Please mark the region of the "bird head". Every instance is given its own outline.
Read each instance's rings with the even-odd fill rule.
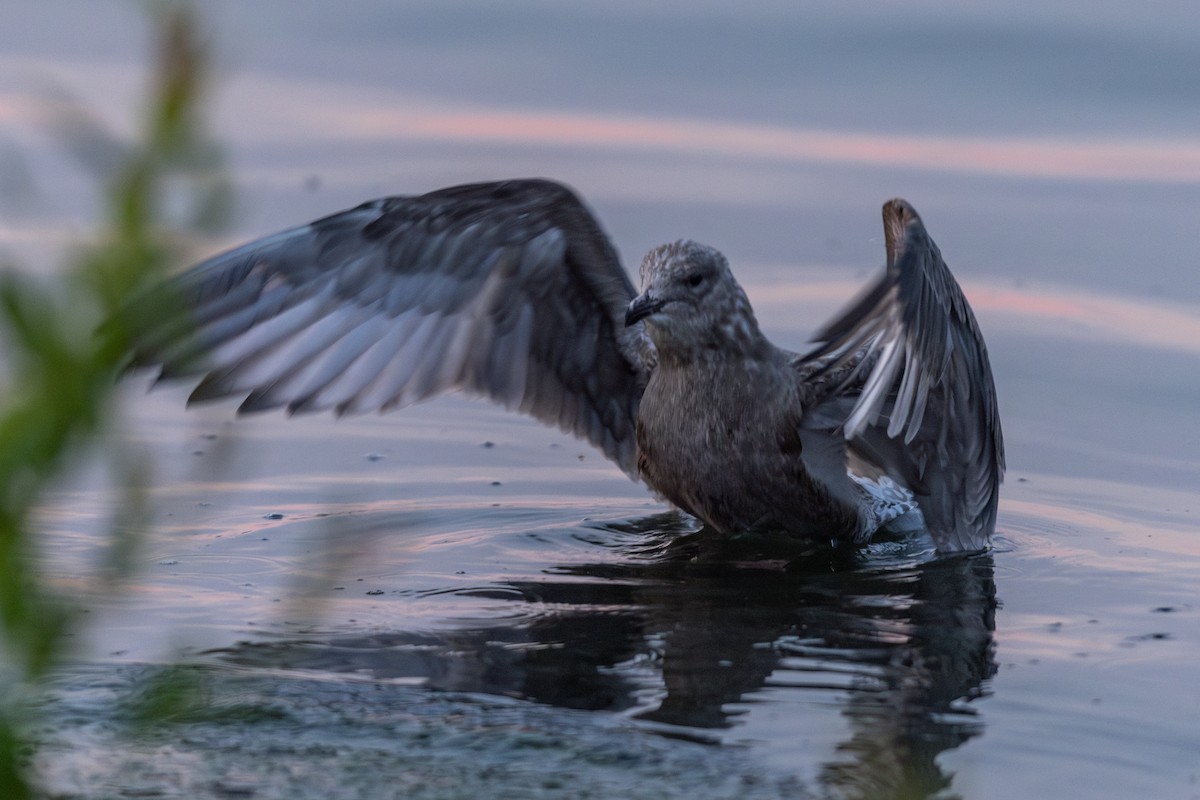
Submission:
[[[748,299],[730,271],[727,259],[715,249],[687,239],[660,246],[649,252],[643,260],[640,268],[641,292],[627,307],[626,326],[642,322],[662,356],[674,351],[682,354],[695,350],[758,347],[762,339]]]

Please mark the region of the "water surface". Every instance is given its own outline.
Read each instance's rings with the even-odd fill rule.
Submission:
[[[994,551],[974,558],[935,559],[923,539],[881,542],[858,552],[800,554],[715,546],[584,445],[486,405],[453,397],[384,417],[233,420],[229,405],[184,412],[182,388],[146,394],[142,377],[126,384],[124,439],[153,458],[156,518],[129,586],[120,595],[97,591],[89,575],[113,503],[101,469],[83,466],[44,516],[54,579],[85,594],[79,661],[56,682],[45,774],[64,795],[264,796],[394,791],[410,796],[493,796],[1190,797],[1200,793],[1198,578],[1200,281],[1195,268],[1200,182],[1193,55],[1199,34],[1187,3],[1136,12],[1120,4],[1009,4],[1002,14],[935,2],[880,8],[696,5],[687,14],[639,5],[359,4],[337,12],[282,3],[205,4],[218,61],[214,128],[227,147],[240,196],[235,226],[215,248],[381,195],[514,175],[550,175],[570,182],[591,202],[629,264],[660,241],[693,236],[726,251],[771,338],[794,349],[883,263],[878,207],[895,194],[915,203],[973,303],[993,356],[1010,462]],[[26,112],[41,80],[61,82],[117,125],[140,87],[140,26],[126,5],[76,4],[71,15],[20,2],[0,34],[0,110],[28,182],[0,229],[3,247],[37,269],[82,232],[93,198],[88,179],[44,142]],[[213,711],[132,743],[121,737],[118,708],[153,666],[182,657],[201,671]]]

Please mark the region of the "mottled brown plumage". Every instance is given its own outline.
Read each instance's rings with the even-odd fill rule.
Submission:
[[[987,352],[970,309],[915,212],[901,200],[884,206],[889,265],[860,301],[825,329],[820,350],[804,357],[775,347],[761,334],[748,300],[720,252],[689,241],[663,245],[646,256],[637,295],[597,222],[569,189],[549,181],[525,180],[454,187],[420,196],[381,199],[214,257],[138,301],[130,319],[145,319],[163,298],[183,299],[192,320],[158,319],[141,334],[132,364],[161,364],[161,378],[203,374],[192,401],[243,395],[242,412],[284,407],[293,412],[333,408],[338,414],[399,407],[452,389],[482,395],[588,440],[632,476],[721,532],[758,529],[824,540],[862,542],[914,497],[942,551],[986,548],[994,526],[998,486],[1003,474],[1003,446]]]

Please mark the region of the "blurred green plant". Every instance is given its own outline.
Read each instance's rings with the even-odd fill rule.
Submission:
[[[120,153],[119,159],[90,164],[105,186],[104,219],[95,242],[77,254],[55,280],[37,279],[9,267],[0,274],[0,342],[4,355],[0,381],[0,649],[6,657],[0,695],[0,797],[16,800],[36,795],[30,770],[29,707],[23,700],[65,655],[78,601],[50,588],[42,569],[34,517],[57,476],[80,459],[85,448],[103,446],[124,493],[111,524],[107,581],[119,577],[127,565],[148,509],[138,480],[146,466],[103,438],[112,423],[115,380],[139,324],[124,307],[131,295],[161,276],[167,264],[177,262],[186,233],[218,224],[228,204],[228,187],[215,149],[205,137],[200,112],[206,77],[206,53],[187,5],[164,1],[150,5],[156,48],[149,101],[137,143],[118,146],[114,137],[89,152]],[[80,107],[59,103],[51,111],[51,125],[77,155],[84,139],[104,138],[103,129]],[[152,313],[172,313],[160,305]]]

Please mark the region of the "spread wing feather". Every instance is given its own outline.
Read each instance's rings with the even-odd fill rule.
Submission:
[[[332,409],[340,414],[396,408],[456,389],[483,396],[587,439],[631,475],[636,475],[634,420],[653,356],[644,337],[624,325],[624,312],[635,292],[612,247],[592,215],[569,189],[548,181],[528,180],[454,187],[424,195],[382,199],[252,243],[206,261],[137,301],[128,318],[153,321],[138,330],[132,366],[160,365],[160,379],[203,375],[189,401],[241,396],[245,412],[285,407],[290,413]],[[173,301],[191,312],[166,321],[145,309]]]
[[[863,295],[815,336],[823,345],[797,362],[802,375],[813,385],[823,385],[823,398],[813,410],[813,419],[839,419],[849,450],[903,481],[915,494],[928,526],[941,551],[968,551],[986,548],[995,525],[999,488],[1004,472],[1004,448],[995,390],[987,350],[972,311],[915,210],[903,200],[890,200],[883,209],[887,257],[886,271]]]

